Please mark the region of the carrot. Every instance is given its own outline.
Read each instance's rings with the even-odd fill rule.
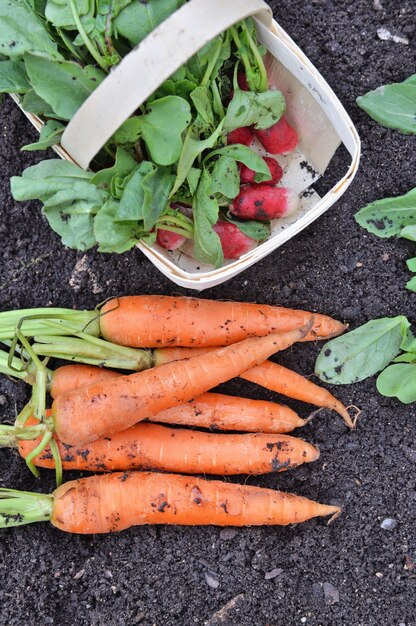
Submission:
[[[302,522],[318,516],[339,515],[340,506],[320,504],[296,495],[253,486],[228,483],[172,474],[160,474],[152,472],[125,472],[98,475],[67,482],[49,495],[4,489],[0,489],[0,527],[16,526],[33,522],[50,520],[52,525],[66,532],[84,534],[94,534],[120,531],[136,525],[157,524],[238,526],[283,525]]]
[[[231,396],[215,393],[204,393],[194,400],[161,412],[152,417],[150,421],[171,424],[185,425],[206,428],[213,430],[231,430],[251,432],[278,433],[290,432],[296,428],[301,427],[306,423],[293,410],[286,406],[278,403]],[[72,390],[104,379],[108,380],[122,376],[117,372],[102,369],[94,366],[76,365],[67,365],[59,368],[53,372],[50,393],[53,398]]]
[[[110,380],[122,376],[120,373],[95,366],[79,364],[73,364],[60,367],[50,373],[48,386],[48,390],[52,398],[56,398],[60,395],[70,390],[76,389],[80,387],[86,386],[99,380],[101,381]]]
[[[275,332],[286,332],[304,326],[311,317],[311,313],[281,307],[246,303],[216,301],[181,297],[159,296],[133,296],[110,300],[103,306],[100,321],[101,332],[105,339],[114,343],[132,347],[162,347],[166,346],[203,347],[226,345],[238,342],[250,336],[263,336]],[[304,340],[312,340],[333,337],[342,333],[346,329],[345,325],[325,315],[314,314],[314,326]]]
[[[175,361],[156,368],[107,381],[101,381],[61,395],[53,401],[52,416],[59,439],[65,443],[73,445],[88,443],[126,428],[145,418],[154,416],[161,411],[188,401],[223,382],[260,363],[273,353],[285,349],[305,336],[309,331],[313,323],[312,319],[303,328],[280,334],[272,334],[265,337],[250,338],[233,345],[216,349],[211,352],[180,361]]]
[[[304,425],[304,421],[289,407],[272,402],[242,398],[213,393],[205,393],[192,401],[161,412],[154,416],[150,421],[172,424],[186,425],[207,428],[214,430],[230,430],[267,433],[286,433]]]
[[[201,473],[227,475],[238,474],[259,474],[284,471],[315,460],[319,458],[319,449],[304,441],[287,435],[253,434],[216,434],[184,429],[172,428],[156,424],[142,422],[130,428],[103,439],[81,446],[70,446],[62,444],[55,436],[64,470],[103,471],[146,469],[185,473]],[[20,454],[24,459],[40,444],[41,437],[31,440],[19,440],[19,435],[13,427],[3,426],[0,430],[0,444],[18,448]],[[56,468],[51,449],[47,447],[33,459],[36,466],[51,469]],[[39,425],[39,421],[32,417],[26,422],[26,432],[29,433],[31,427]]]
[[[257,384],[282,395],[321,407],[333,410],[343,417],[346,424],[353,429],[355,425],[348,412],[347,408],[328,391],[289,369],[270,361],[265,362],[241,374],[241,378]],[[206,353],[213,348],[165,348],[156,351],[156,365],[161,365],[172,361],[190,358],[192,354],[199,355]]]

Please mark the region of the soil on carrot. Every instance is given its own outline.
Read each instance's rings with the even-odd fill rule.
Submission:
[[[166,626],[342,625],[413,626],[416,561],[415,493],[416,433],[415,409],[377,395],[373,379],[353,386],[331,389],[346,404],[354,403],[363,410],[356,432],[348,432],[338,415],[322,411],[300,434],[320,447],[321,457],[317,462],[277,476],[248,479],[248,483],[289,490],[323,502],[341,504],[345,512],[328,527],[320,520],[286,528],[136,528],[114,536],[70,537],[46,524],[1,531],[0,550],[0,623],[12,626],[56,624],[60,626]],[[272,3],[276,18],[310,58],[336,92],[356,124],[363,142],[363,158],[357,178],[342,199],[304,232],[240,276],[219,287],[203,293],[203,297],[246,300],[318,310],[357,325],[373,317],[404,314],[415,320],[415,297],[403,288],[409,277],[404,260],[413,255],[411,242],[376,239],[357,226],[352,216],[362,205],[381,197],[401,194],[413,187],[416,162],[415,139],[378,126],[355,106],[355,97],[379,85],[399,81],[413,73],[416,8],[413,0],[283,0]],[[15,204],[10,196],[8,179],[43,156],[38,153],[19,153],[19,146],[34,140],[37,134],[8,97],[1,106],[0,198],[1,208],[0,309],[48,305],[90,307],[114,294],[152,293],[171,294],[186,292],[168,281],[136,249],[121,256],[77,253],[63,248],[42,217],[37,203]],[[0,485],[27,490],[47,491],[53,488],[53,475],[43,470],[41,480],[33,479],[15,453],[5,450],[0,453]],[[300,345],[279,357],[282,363],[306,375],[311,374],[320,345]],[[27,400],[27,389],[3,378],[0,382],[0,411],[5,421]],[[274,396],[248,383],[234,382],[224,387],[230,393],[273,400]],[[345,167],[345,154],[339,151],[325,181],[336,181]],[[409,40],[409,45],[379,39],[377,29],[382,27]],[[314,408],[289,402],[304,418]]]

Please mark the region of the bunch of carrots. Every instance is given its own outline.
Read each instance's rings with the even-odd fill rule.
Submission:
[[[161,296],[138,296],[112,299],[95,311],[75,311],[63,309],[33,309],[0,313],[0,339],[6,349],[0,352],[0,371],[33,386],[32,398],[12,425],[0,425],[0,445],[16,448],[36,475],[39,467],[55,469],[59,486],[50,496],[0,488],[0,526],[12,526],[47,520],[64,531],[82,533],[112,532],[140,524],[285,525],[324,515],[338,515],[340,507],[320,504],[298,496],[267,489],[195,478],[191,474],[259,474],[284,471],[319,458],[318,448],[287,433],[307,423],[289,408],[276,403],[229,396],[209,391],[216,386],[238,376],[286,396],[338,412],[349,427],[355,426],[347,408],[326,390],[282,366],[267,360],[272,354],[286,349],[296,342],[330,338],[342,334],[346,326],[324,315],[264,305]],[[63,469],[102,473],[60,485]],[[77,362],[50,370],[47,366],[50,356]],[[46,409],[46,392],[53,399],[51,410]],[[135,371],[127,375],[107,368]]]

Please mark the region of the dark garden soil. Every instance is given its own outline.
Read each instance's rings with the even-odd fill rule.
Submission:
[[[336,414],[323,413],[302,431],[302,436],[319,445],[322,458],[314,464],[283,475],[249,479],[250,483],[292,491],[325,502],[343,504],[344,514],[328,528],[322,520],[284,528],[250,528],[244,529],[144,527],[131,529],[116,536],[68,536],[47,524],[0,531],[0,624],[12,626],[132,626],[138,624],[146,626],[286,626],[298,624],[330,626],[414,626],[416,622],[416,491],[416,424],[414,408],[378,396],[372,379],[354,386],[335,389],[342,401],[360,406],[363,412],[356,432],[348,432]],[[415,185],[416,139],[379,127],[355,106],[355,97],[383,83],[400,81],[415,72],[416,3],[410,0],[282,0],[272,3],[277,20],[297,42],[334,89],[357,126],[363,143],[362,163],[354,183],[340,201],[308,229],[255,266],[224,285],[203,293],[203,297],[277,303],[325,312],[356,326],[374,317],[404,314],[415,320],[415,297],[403,287],[409,277],[404,259],[415,254],[410,242],[378,239],[365,233],[352,219],[357,209],[376,198],[404,193]],[[9,192],[9,178],[40,158],[39,153],[19,153],[19,146],[35,140],[36,132],[8,97],[1,106],[1,138],[0,307],[4,309],[50,305],[89,308],[113,294],[173,294],[186,292],[166,280],[137,249],[121,256],[77,253],[64,248],[41,216],[38,203],[14,203]],[[16,454],[5,451],[0,455],[0,485],[27,490],[47,491],[53,488],[53,477],[45,471],[39,481],[31,477]],[[12,417],[28,398],[26,389],[2,378],[0,389],[0,410],[4,419]],[[319,345],[303,345],[286,352],[280,361],[304,374],[311,375]],[[228,392],[273,399],[273,395],[250,385],[235,382],[227,386]],[[410,40],[410,45],[379,40],[376,29],[383,27]],[[336,179],[346,164],[341,152],[329,174]],[[390,531],[380,527],[386,517],[397,522]],[[305,417],[312,407],[290,402]]]

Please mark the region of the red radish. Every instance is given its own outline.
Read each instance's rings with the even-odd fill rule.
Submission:
[[[254,139],[254,131],[252,127],[241,127],[243,128],[236,129],[232,131],[228,134],[227,141],[227,145],[236,144],[242,144],[248,146],[250,146]]]
[[[241,71],[242,72],[238,72],[237,81],[238,79],[238,84],[241,90],[248,91],[250,91],[250,88],[248,84],[246,75],[245,73]]]
[[[294,128],[291,127],[284,116],[283,116],[278,122],[268,129],[262,130],[255,130],[256,137],[267,151],[272,154],[284,154],[293,151],[296,147],[298,143],[298,135]]]
[[[250,184],[242,187],[239,195],[234,199],[230,209],[232,214],[242,219],[251,219],[265,221],[277,218],[285,217],[291,214],[297,209],[299,202],[299,197],[293,190],[282,187],[272,187],[264,185]]]
[[[213,230],[216,232],[220,239],[225,259],[234,259],[238,258],[255,247],[257,242],[243,233],[236,225],[230,222],[223,221],[219,221],[213,226]]]
[[[283,175],[283,169],[277,162],[274,158],[270,157],[263,157],[263,159],[269,167],[270,173],[272,177],[271,180],[265,181],[257,184],[272,186],[278,183],[281,179]],[[255,178],[256,172],[244,165],[245,164],[240,163],[240,178],[242,183],[256,183]]]
[[[183,245],[186,240],[185,237],[177,233],[163,229],[159,229],[157,233],[157,243],[163,248],[172,251],[178,248]]]

